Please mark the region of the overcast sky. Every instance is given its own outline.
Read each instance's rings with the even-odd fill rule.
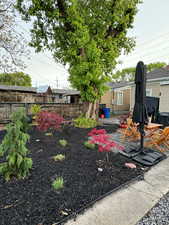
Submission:
[[[120,66],[117,67],[121,69],[126,67],[135,66],[138,61],[142,60],[147,63],[158,61],[164,61],[169,64],[169,12],[169,0],[144,0],[144,3],[139,7],[139,11],[135,18],[134,27],[130,32],[129,30],[129,35],[136,38],[136,46],[134,51],[130,55],[126,56],[121,56],[120,59],[124,63]],[[32,77],[33,85],[38,85],[36,86],[47,84],[53,87],[60,87],[58,88],[68,87],[68,80],[67,82],[68,73],[65,67],[61,65],[54,62],[51,55],[47,52],[45,53],[35,54],[33,50],[32,50],[30,55],[31,59],[27,62],[27,67],[25,71],[27,73]],[[26,35],[28,40],[29,38],[28,27],[22,24],[24,23],[19,23],[20,28]]]

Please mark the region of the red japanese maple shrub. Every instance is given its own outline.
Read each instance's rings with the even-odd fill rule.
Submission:
[[[105,134],[107,133],[105,129],[97,129],[95,128],[91,130],[88,134],[88,136],[98,135]]]
[[[38,125],[37,126],[38,129],[42,131],[46,131],[50,129],[51,130],[55,130],[60,128],[62,123],[63,123],[64,120],[63,117],[62,117],[56,113],[55,112],[41,111],[37,116],[36,121]]]
[[[110,152],[112,148],[117,148],[118,150],[122,150],[124,149],[123,146],[121,146],[115,142],[111,140],[110,135],[106,134],[106,131],[103,129],[101,129],[101,131],[95,129],[94,131],[94,129],[88,134],[91,138],[89,142],[92,144],[94,144],[98,145],[98,151],[101,152],[106,152],[106,157],[108,162],[109,161],[108,152]]]

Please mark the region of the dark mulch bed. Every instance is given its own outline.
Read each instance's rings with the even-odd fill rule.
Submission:
[[[46,136],[42,133],[34,129],[30,132],[31,138],[28,146],[30,150],[30,155],[33,160],[33,167],[31,171],[30,176],[23,180],[18,181],[14,179],[7,183],[0,176],[0,225],[51,225],[60,221],[67,216],[65,213],[69,215],[86,206],[91,202],[108,192],[116,188],[143,173],[143,171],[139,165],[136,169],[129,169],[124,166],[124,162],[129,162],[132,161],[118,154],[110,153],[110,165],[106,164],[104,160],[105,154],[103,153],[99,153],[95,150],[86,149],[83,144],[87,136],[89,129],[81,129],[70,127],[66,127],[63,131],[55,132],[54,136]],[[64,188],[58,192],[54,190],[51,185],[53,180],[58,176],[63,176],[64,180]],[[51,157],[59,153],[65,154],[66,158],[63,162],[55,162]],[[64,148],[58,145],[58,140],[64,138],[69,142],[68,146]],[[106,126],[107,131],[112,132],[116,130],[118,126]],[[0,132],[0,141],[3,137],[5,132]],[[104,168],[102,172],[98,172],[98,167]],[[35,141],[39,138],[39,142]]]

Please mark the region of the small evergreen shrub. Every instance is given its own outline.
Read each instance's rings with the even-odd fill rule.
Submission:
[[[54,160],[55,161],[63,161],[65,159],[65,155],[61,154],[58,154],[52,157]]]
[[[93,143],[90,143],[90,141],[85,141],[87,142],[84,142],[85,147],[89,148],[90,149],[95,149],[96,147],[97,146]]]
[[[61,139],[60,138],[59,143],[62,147],[66,147],[68,143],[67,142],[65,139]]]
[[[78,117],[78,118],[74,120],[74,123],[75,127],[84,128],[92,128],[97,126],[97,121],[93,119],[89,118],[82,117]]]
[[[22,122],[20,124],[20,128],[22,132],[27,133],[28,129],[30,128],[29,123],[28,124],[29,119],[26,115],[25,109],[21,109],[17,111],[12,113],[11,118],[11,122],[14,124],[18,121]]]
[[[41,108],[41,106],[36,104],[32,105],[31,109],[31,113],[36,116],[39,112],[40,114]]]
[[[2,163],[0,163],[0,173],[4,176],[7,181],[11,179],[13,176],[19,179],[27,176],[32,166],[32,159],[27,157],[28,149],[26,148],[26,144],[29,138],[29,135],[23,132],[23,125],[20,120],[16,120],[15,122],[10,123],[7,127],[7,133],[4,138],[1,145],[0,146],[0,155],[2,156],[6,155],[6,161]]]
[[[63,117],[62,117],[54,112],[42,111],[39,113],[38,114],[36,118],[36,121],[38,125],[37,126],[40,131],[55,130],[60,128],[62,123],[63,123],[64,120]]]
[[[52,187],[56,190],[62,189],[64,186],[64,181],[62,177],[59,177],[55,179],[52,184]]]

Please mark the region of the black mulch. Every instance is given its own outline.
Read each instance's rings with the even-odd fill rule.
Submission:
[[[61,131],[55,132],[54,136],[47,136],[33,128],[30,133],[31,137],[28,147],[30,151],[30,155],[33,160],[33,167],[31,171],[30,176],[23,180],[16,180],[14,179],[9,182],[5,182],[1,175],[0,178],[0,225],[51,225],[60,221],[72,213],[84,207],[88,206],[89,203],[97,199],[102,195],[137,177],[139,175],[143,174],[143,169],[138,165],[137,169],[129,169],[124,166],[124,162],[131,162],[131,160],[126,158],[119,154],[110,153],[110,164],[106,164],[104,160],[106,154],[97,152],[97,150],[90,150],[85,148],[83,144],[90,129],[83,129],[68,127]],[[58,176],[63,176],[64,180],[64,188],[57,192],[51,187],[52,181]],[[63,162],[55,162],[51,157],[57,154],[65,154],[66,158]],[[63,138],[67,140],[69,144],[64,148],[58,145],[58,140]],[[105,126],[107,131],[112,132],[116,130],[117,126]],[[5,132],[0,132],[0,141],[3,137]],[[102,172],[98,172],[98,167],[104,168]],[[39,142],[35,141],[39,138]]]

